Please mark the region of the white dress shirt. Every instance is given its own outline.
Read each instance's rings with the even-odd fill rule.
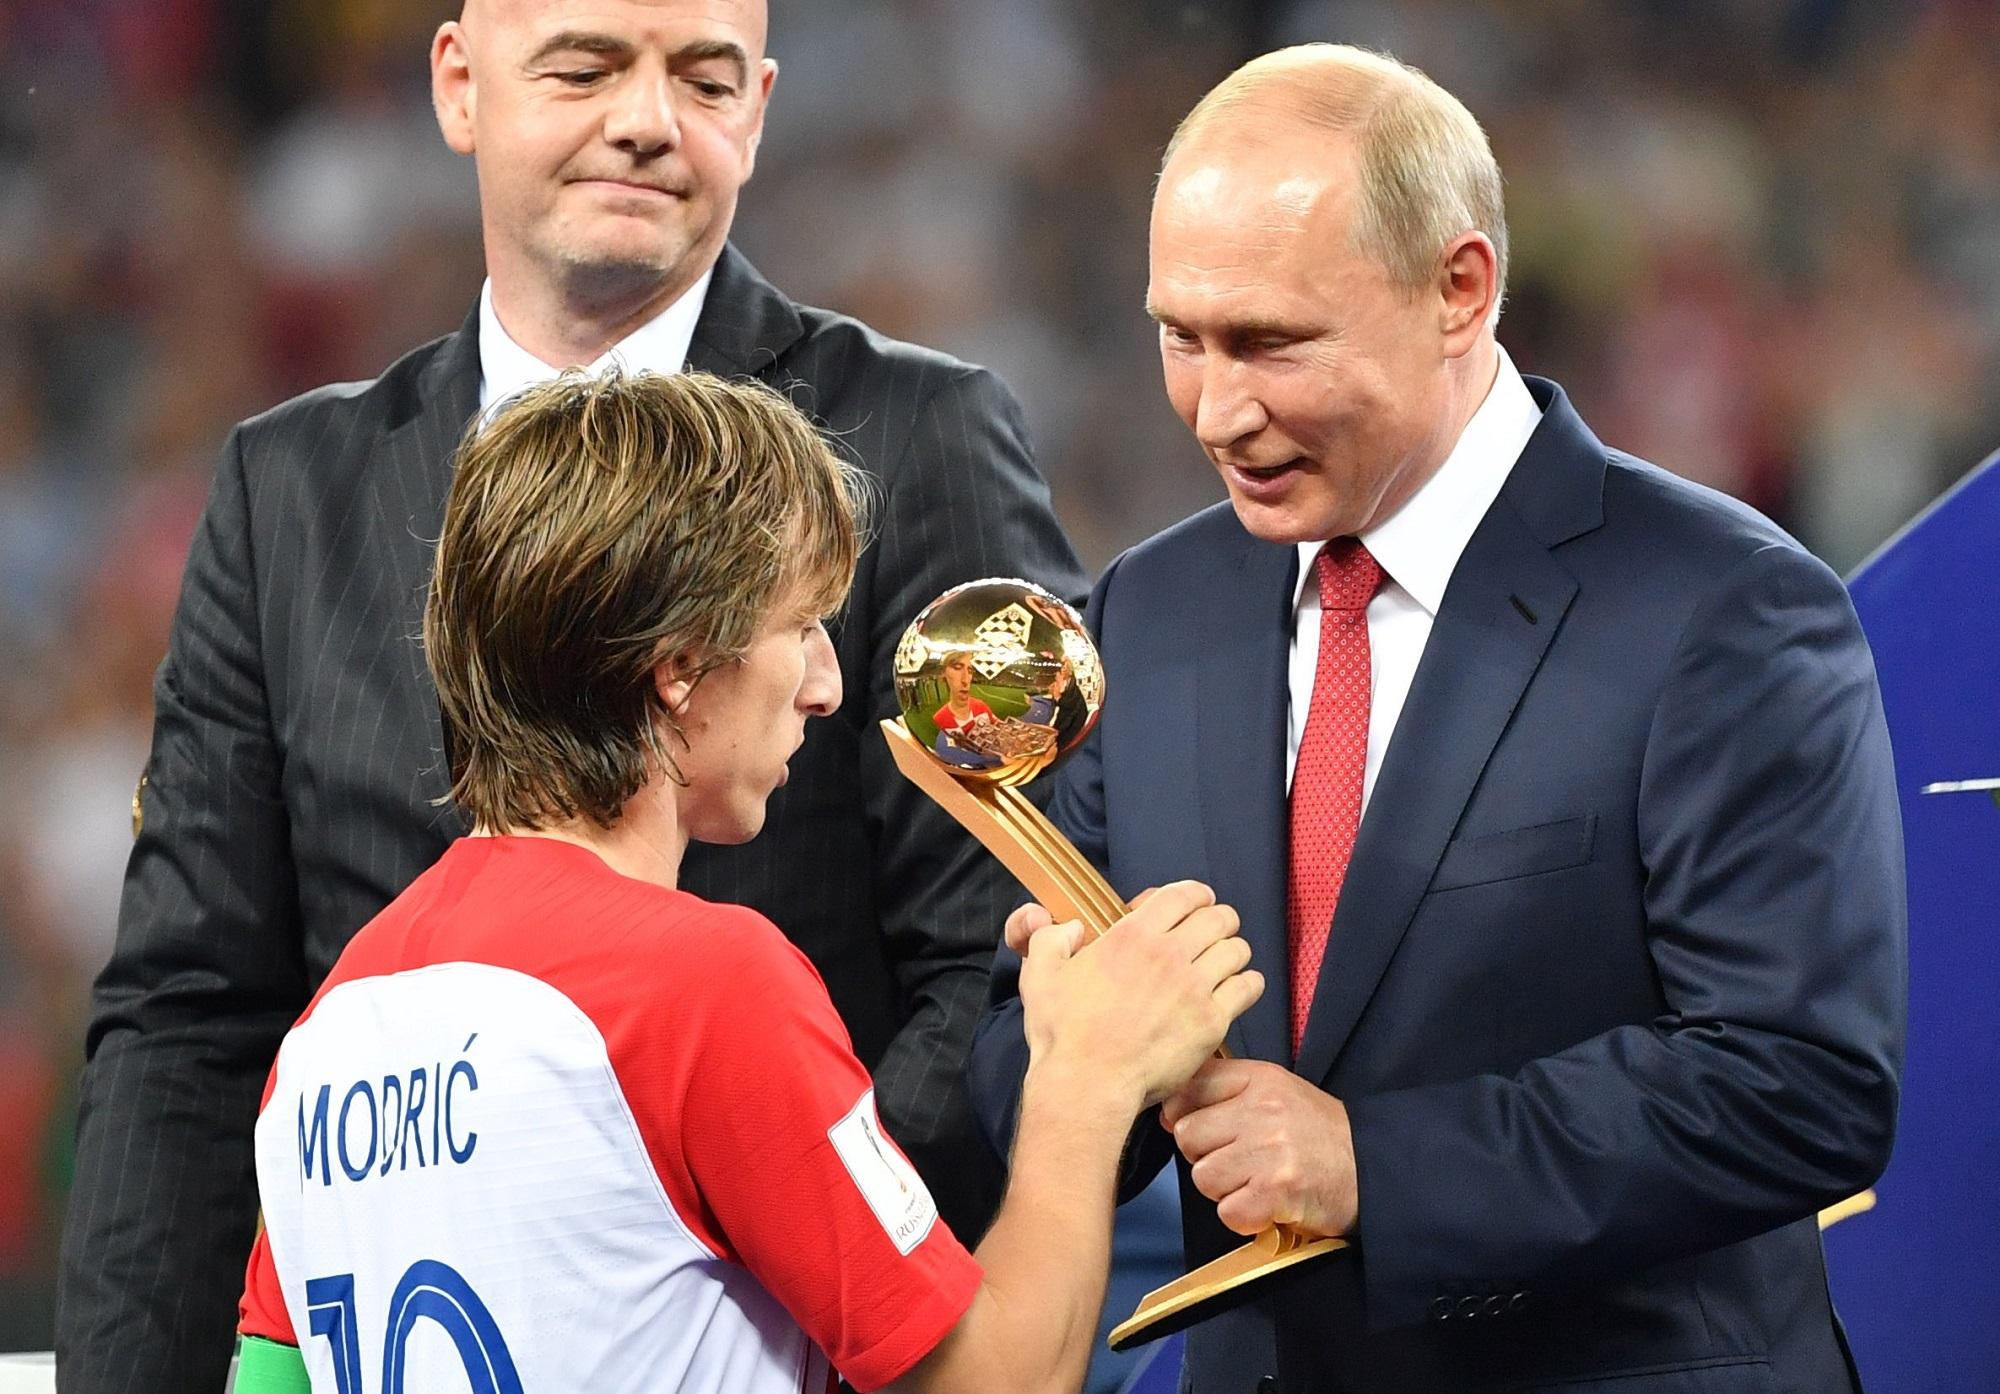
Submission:
[[[1400,510],[1359,539],[1385,572],[1384,582],[1365,612],[1371,652],[1371,700],[1362,803],[1364,812],[1451,576],[1473,534],[1498,495],[1543,415],[1505,350],[1499,348],[1496,381],[1441,467]],[[1310,705],[1319,647],[1321,608],[1314,566],[1325,541],[1300,543],[1288,672],[1287,786],[1289,790]]]
[[[665,375],[677,374],[685,367],[694,331],[712,278],[712,270],[701,277],[687,292],[618,342],[587,366],[590,372],[599,372],[615,364],[627,372],[651,371]],[[545,363],[513,340],[497,319],[489,278],[482,288],[479,306],[480,406],[482,415],[522,390],[558,376],[562,369]]]

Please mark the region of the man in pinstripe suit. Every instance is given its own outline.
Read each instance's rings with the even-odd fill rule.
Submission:
[[[885,1122],[925,1175],[953,1227],[978,1234],[998,1183],[971,1128],[960,1077],[994,938],[1015,893],[1004,873],[893,772],[873,724],[893,707],[889,657],[910,615],[950,583],[986,574],[1020,574],[1074,594],[1082,581],[1028,453],[1016,403],[992,375],[785,299],[725,243],[739,187],[749,178],[772,80],[762,0],[472,0],[432,45],[433,93],[446,142],[478,162],[489,283],[459,331],[409,354],[372,382],[322,388],[242,424],[226,444],[156,688],[156,726],[114,954],[96,987],[58,1313],[59,1384],[73,1394],[220,1390],[256,1207],[249,1142],[261,1083],[278,1041],[350,936],[464,831],[447,807],[438,713],[415,634],[455,442],[481,408],[562,367],[614,358],[631,368],[750,375],[787,391],[878,481],[879,538],[864,557],[836,643],[849,702],[838,719],[816,722],[755,843],[691,852],[683,879],[699,895],[758,907],[813,959],[876,1082]]]

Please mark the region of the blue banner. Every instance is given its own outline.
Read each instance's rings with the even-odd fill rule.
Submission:
[[[1878,1187],[1879,1207],[1825,1233],[1833,1289],[1870,1394],[1971,1394],[2000,1388],[2000,1019],[2000,798],[1973,785],[2000,778],[2000,455],[1996,454],[1862,566],[1849,583],[1877,662],[1895,753],[1907,848],[1910,897],[1910,1019],[1904,1093],[1894,1159]]]

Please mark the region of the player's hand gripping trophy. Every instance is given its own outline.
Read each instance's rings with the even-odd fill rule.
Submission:
[[[1106,680],[1098,653],[1082,621],[1067,603],[1025,580],[987,579],[956,586],[926,607],[907,628],[895,656],[895,679],[903,719],[881,722],[898,768],[981,841],[1058,921],[1079,920],[1089,940],[1104,933],[1130,909],[1089,862],[1018,790],[1083,741],[1102,710]],[[1343,1239],[1307,1237],[1277,1224],[1241,1247],[1146,1295],[1133,1315],[1111,1332],[1111,1346],[1119,1351],[1172,1333],[1252,1295],[1252,1285],[1270,1275],[1345,1247]]]

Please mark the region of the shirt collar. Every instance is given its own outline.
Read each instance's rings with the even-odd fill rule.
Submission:
[[[615,364],[627,372],[649,371],[669,375],[681,372],[687,361],[694,332],[713,274],[712,268],[682,295],[586,366],[590,372],[600,372]],[[558,376],[560,370],[545,363],[518,344],[500,324],[493,303],[490,277],[484,284],[480,295],[478,345],[481,369],[480,405],[482,413],[526,388]]]
[[[1497,372],[1490,390],[1438,471],[1397,512],[1359,538],[1385,573],[1435,619],[1451,575],[1472,536],[1497,497],[1543,415],[1505,349],[1496,345]],[[1298,544],[1299,564],[1292,606],[1296,614],[1323,540]]]

